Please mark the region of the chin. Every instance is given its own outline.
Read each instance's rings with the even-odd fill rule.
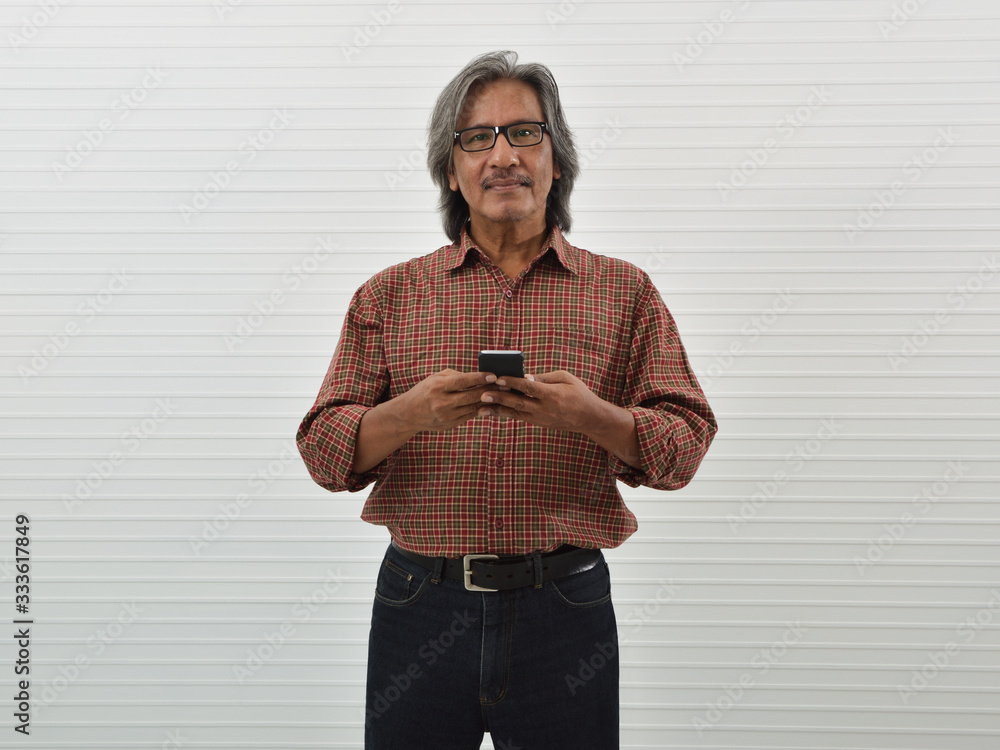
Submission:
[[[500,211],[484,214],[485,218],[494,223],[505,223],[518,222],[530,218],[532,212],[518,211],[510,210],[512,211]]]
[[[536,211],[536,207],[526,205],[521,201],[505,201],[487,208],[483,211],[484,215],[496,221],[509,221],[525,219],[531,216]]]

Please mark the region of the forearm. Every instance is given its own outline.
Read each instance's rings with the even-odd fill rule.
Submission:
[[[640,461],[640,446],[634,416],[630,411],[609,402],[601,400],[601,404],[596,411],[591,427],[584,433],[592,440],[600,446],[634,468],[645,471]]]
[[[418,431],[407,427],[400,413],[398,397],[379,404],[367,411],[362,418],[358,428],[352,471],[358,475],[373,468],[415,435]]]

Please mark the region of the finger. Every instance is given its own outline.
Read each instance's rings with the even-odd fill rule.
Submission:
[[[525,395],[533,398],[539,396],[539,389],[536,388],[534,378],[527,374],[524,378],[520,378],[512,376],[503,376],[497,379],[496,384],[498,386],[505,387],[519,391]]]
[[[458,393],[454,397],[453,406],[457,408],[467,407],[480,404],[482,395],[487,392],[492,393],[498,392],[498,387],[494,384],[487,384],[466,389]]]
[[[475,404],[467,406],[461,411],[456,413],[449,422],[449,427],[458,427],[481,415],[481,412],[484,405],[480,402],[476,402]]]
[[[497,379],[495,374],[484,372],[470,372],[466,373],[457,373],[453,375],[447,385],[446,390],[454,392],[492,383]]]
[[[538,373],[531,376],[534,381],[547,384],[572,382],[573,375],[563,370],[557,370],[544,373]]]
[[[496,404],[485,406],[479,411],[480,416],[492,416],[502,418],[518,420],[530,424],[535,424],[534,418],[532,414]]]
[[[482,393],[481,400],[485,403],[514,410],[523,413],[530,411],[531,399],[520,396],[512,392],[494,391]]]

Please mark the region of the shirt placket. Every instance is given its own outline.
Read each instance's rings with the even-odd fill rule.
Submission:
[[[518,423],[513,419],[490,417],[487,450],[487,470],[489,491],[487,501],[487,551],[499,547],[501,539],[511,535],[512,507],[510,472],[512,464],[511,460]],[[519,293],[523,276],[514,281],[507,277],[497,268],[493,268],[500,290],[496,308],[496,325],[492,348],[503,350],[519,349],[520,312]]]

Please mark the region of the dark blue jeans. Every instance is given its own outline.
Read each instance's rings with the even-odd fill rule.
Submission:
[[[593,569],[543,584],[499,592],[468,592],[461,583],[408,560],[390,545],[381,564],[377,580],[369,640],[365,732],[365,750],[478,750],[487,730],[497,750],[615,750],[619,749],[619,673],[618,642],[608,566],[603,556]]]

